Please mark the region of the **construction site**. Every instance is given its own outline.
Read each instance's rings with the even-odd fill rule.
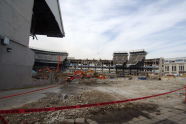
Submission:
[[[0,18],[0,41],[1,39],[0,49],[0,124],[89,124],[186,124],[186,57],[174,58],[165,58],[161,57],[148,59],[146,55],[151,54],[144,49],[140,49],[122,52],[117,52],[113,51],[112,59],[79,59],[69,56],[72,53],[43,49],[31,48],[28,46],[30,34],[33,38],[37,38],[36,35],[46,35],[49,37],[55,37],[62,38],[65,36],[61,13],[59,5],[59,0],[49,1],[51,0],[38,0],[22,1],[3,0],[0,4],[0,16],[3,20]],[[12,22],[11,15],[16,15],[13,20],[18,20],[23,23],[23,28],[19,28],[19,23]],[[16,26],[10,26],[9,23],[14,23]],[[24,8],[29,11],[20,11]],[[16,31],[21,33],[12,33],[12,31]],[[5,14],[2,12],[9,12],[9,14]]]
[[[128,55],[127,51],[123,53],[119,52],[113,54],[113,60],[92,60],[68,59],[68,54],[66,53],[43,51],[39,50],[35,50],[35,63],[33,67],[34,72],[32,78],[40,87],[17,89],[3,91],[0,95],[0,106],[1,110],[0,113],[8,109],[13,111],[34,108],[32,113],[19,114],[19,112],[15,112],[15,114],[5,114],[4,119],[10,123],[49,123],[80,124],[102,124],[112,123],[116,124],[131,123],[139,123],[176,124],[178,123],[183,124],[185,123],[186,111],[185,101],[186,99],[184,85],[185,87],[186,76],[163,75],[163,71],[159,71],[159,63],[162,68],[162,60],[160,59],[149,60],[145,59],[147,52],[143,50],[131,51]],[[56,107],[68,107],[57,111],[51,111],[49,110],[42,112],[44,108],[54,108]],[[168,94],[163,95],[161,94],[179,89],[182,88],[181,90]],[[159,96],[148,99],[144,98],[152,95]]]

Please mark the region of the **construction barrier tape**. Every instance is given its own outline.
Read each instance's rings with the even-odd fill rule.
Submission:
[[[55,111],[62,110],[73,109],[82,108],[89,107],[100,106],[114,104],[120,103],[124,103],[134,101],[150,98],[164,95],[168,94],[181,90],[185,89],[183,88],[182,88],[168,92],[158,94],[149,96],[135,98],[124,100],[116,101],[106,102],[91,104],[76,105],[72,106],[65,106],[57,107],[43,108],[39,108],[25,109],[21,109],[5,110],[0,110],[0,114],[19,114],[24,113],[39,112]]]
[[[0,97],[0,101],[2,99],[10,98],[11,97],[23,95],[28,94],[39,91],[44,90],[51,88],[57,87],[59,85],[53,85],[55,86],[51,86],[47,87],[34,90],[20,93],[10,95],[6,96]]]

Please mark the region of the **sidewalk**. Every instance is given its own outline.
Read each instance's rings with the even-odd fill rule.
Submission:
[[[25,104],[26,104],[37,101],[42,98],[46,96],[45,93],[50,92],[55,92],[55,93],[60,91],[60,85],[56,87],[43,90],[34,92],[28,94],[24,94],[19,96],[16,96],[4,99],[0,99],[0,107],[1,111],[3,109],[11,109],[15,108],[20,107]],[[53,85],[48,85],[46,86],[45,86],[34,88],[21,89],[5,91],[0,92],[0,97],[7,96],[14,94],[26,92],[39,89],[51,86]]]

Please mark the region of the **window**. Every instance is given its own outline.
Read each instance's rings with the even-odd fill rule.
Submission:
[[[179,66],[179,71],[184,71],[184,66]]]
[[[181,59],[177,59],[176,62],[183,62],[185,60]]]
[[[172,71],[176,71],[176,66],[172,66]]]
[[[165,71],[169,71],[169,66],[165,66]]]
[[[165,60],[165,63],[169,63],[169,61],[167,60]]]

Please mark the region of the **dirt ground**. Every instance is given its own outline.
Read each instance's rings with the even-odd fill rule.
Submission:
[[[47,93],[45,98],[43,98],[36,102],[24,105],[20,108],[35,108],[48,107],[63,106],[94,103],[107,102],[117,100],[122,100],[130,98],[140,97],[155,94],[162,93],[181,88],[186,84],[186,79],[182,78],[178,78],[169,80],[168,79],[160,80],[138,80],[136,79],[130,80],[123,78],[117,78],[115,79],[105,79],[107,80],[90,79],[76,80],[67,84],[62,85],[59,93]],[[152,118],[151,114],[157,115],[157,116],[162,114],[162,108],[174,108],[183,110],[186,114],[186,106],[183,102],[184,98],[184,91],[180,91],[178,92],[154,98],[133,102],[117,104],[98,107],[84,108],[78,109],[50,112],[34,113],[9,115],[5,118],[11,123],[61,123],[65,119],[71,119],[82,118],[94,120],[98,123],[103,124],[101,123],[109,124],[115,123],[118,124],[123,123],[127,123],[134,119],[142,116],[147,119],[151,119]],[[180,104],[182,105],[180,109]]]

